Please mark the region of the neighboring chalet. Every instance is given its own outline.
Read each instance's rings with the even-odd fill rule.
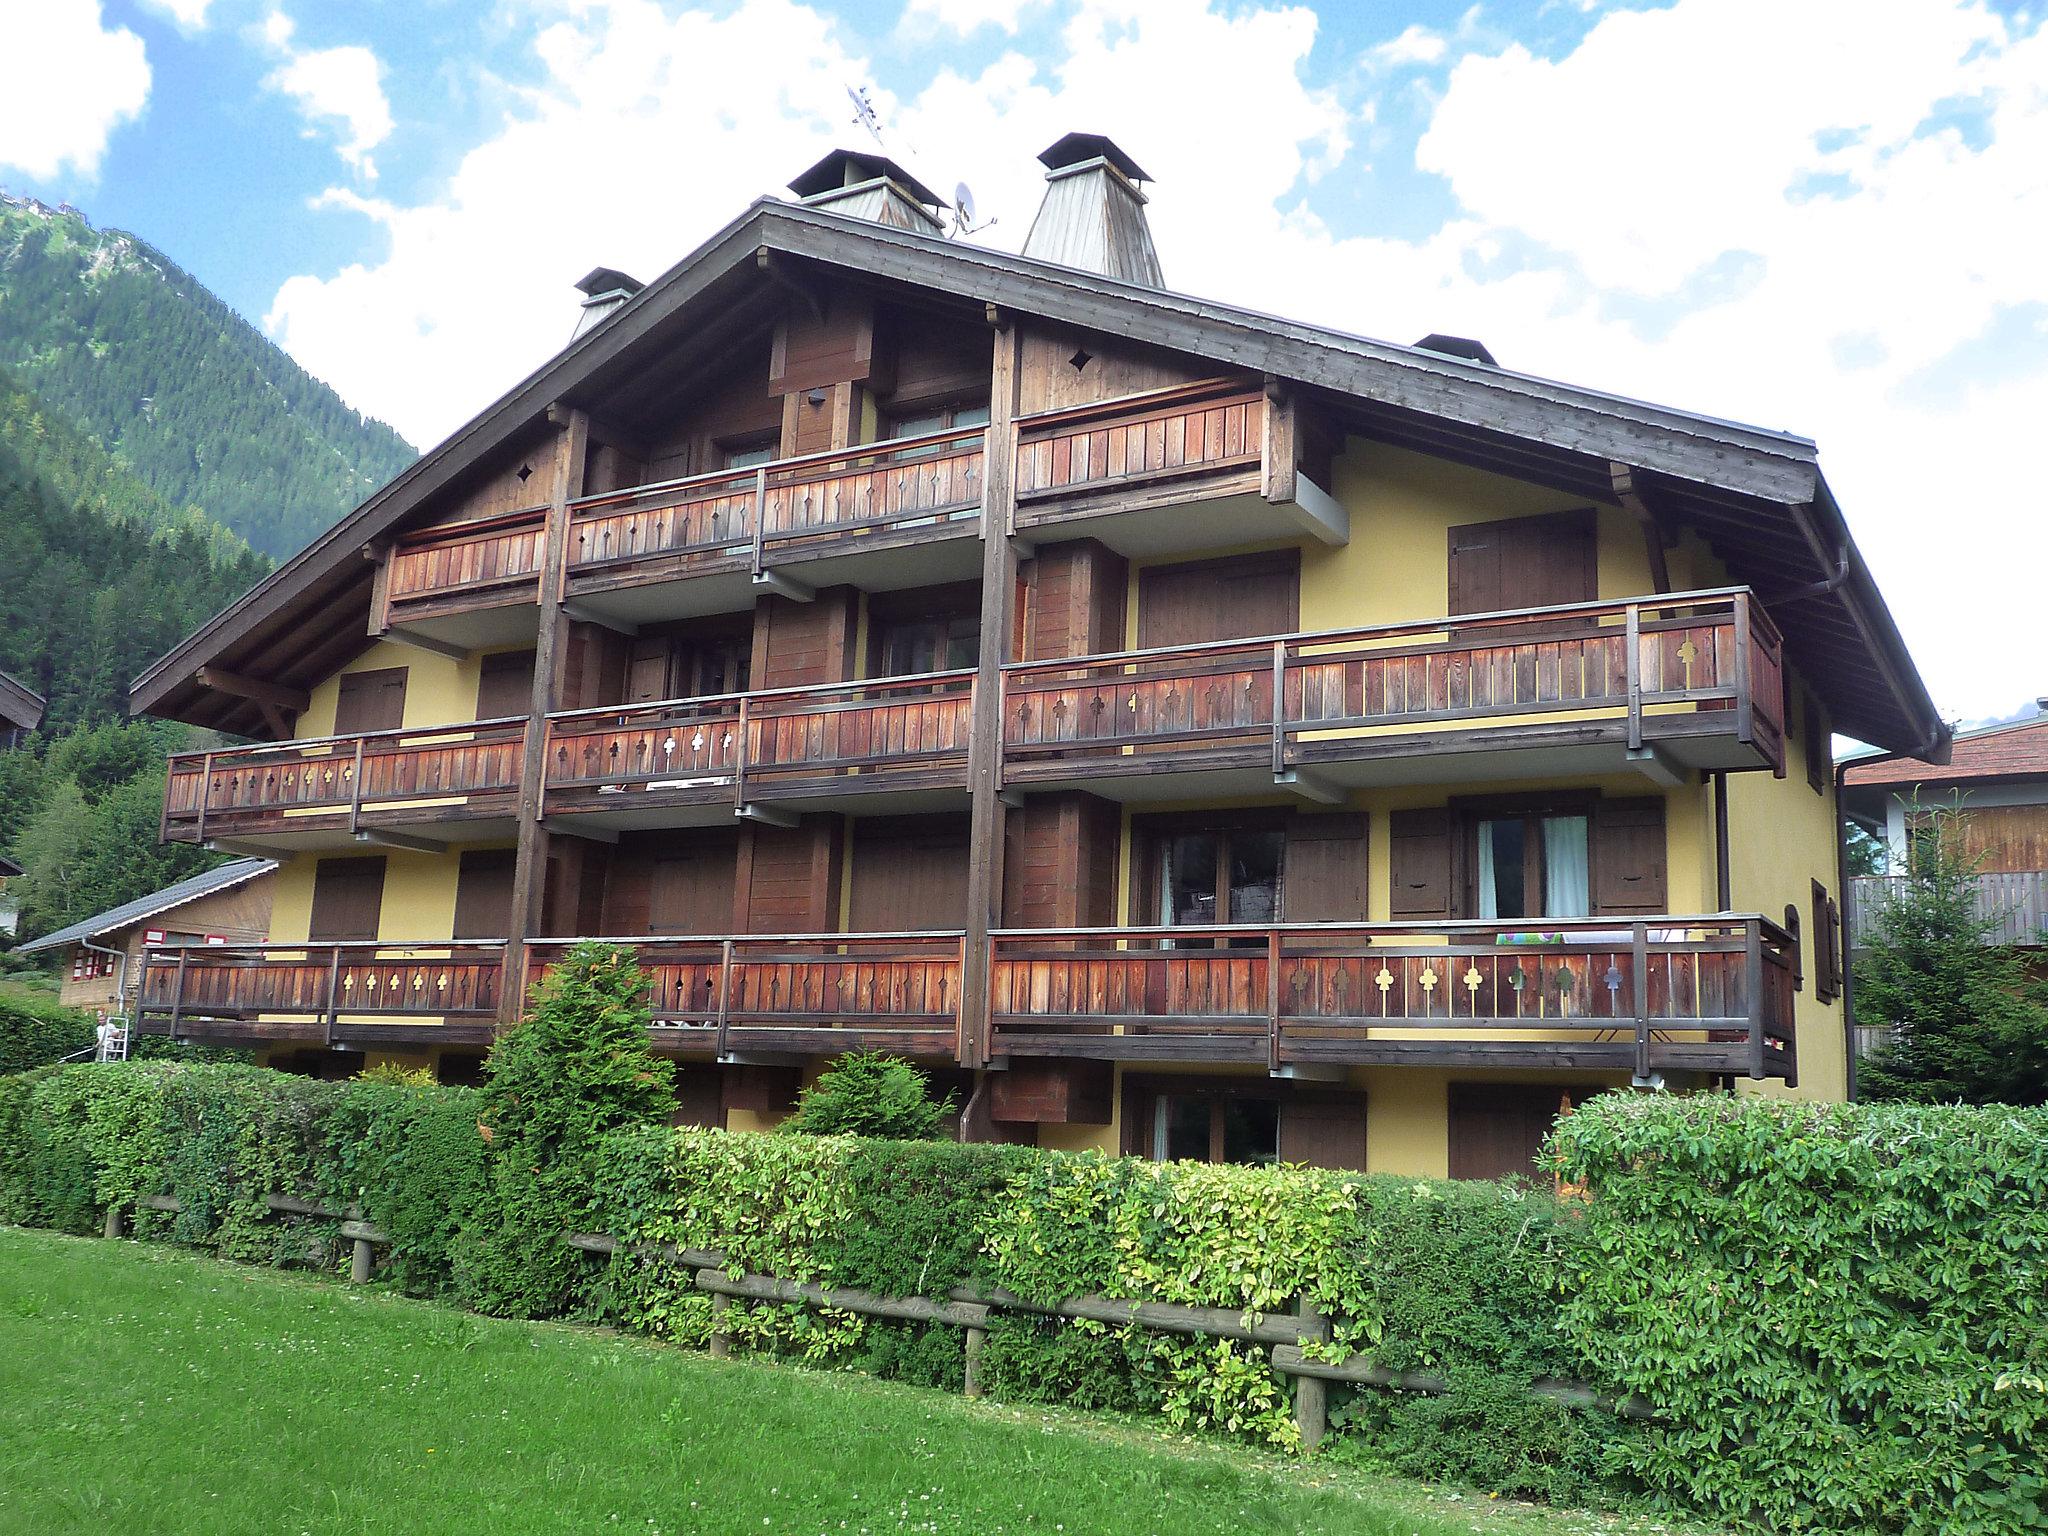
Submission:
[[[1885,843],[1892,871],[1884,875],[1860,877],[1851,882],[1851,930],[1855,943],[1867,937],[1870,923],[1904,878],[1916,829],[1933,809],[1955,808],[1954,832],[1961,854],[1978,865],[1977,898],[1980,912],[1999,921],[1986,940],[2037,949],[2048,943],[2048,786],[2048,698],[2036,717],[1958,734],[1946,764],[1896,756],[1846,762],[1842,767],[1844,813]]]
[[[45,700],[4,672],[0,672],[0,750],[8,750],[23,746],[25,737],[39,726],[44,713]]]
[[[834,1054],[873,1045],[921,1060],[962,1099],[967,1135],[1170,1157],[1303,1161],[1421,1174],[1519,1172],[1563,1101],[1634,1080],[1844,1095],[1846,1038],[1831,975],[1812,959],[1840,884],[1829,732],[1938,757],[1947,737],[1805,440],[1517,374],[1457,337],[1398,347],[1165,289],[1134,160],[1100,136],[1070,135],[1044,153],[1049,188],[1020,256],[944,238],[939,200],[886,158],[837,151],[648,285],[600,267],[565,350],[136,680],[133,708],[263,740],[172,760],[163,835],[281,860],[269,945],[153,955],[140,1002],[144,1030],[473,1070],[475,1055],[579,935],[631,942],[651,974],[656,1048],[679,1057],[683,1116],[732,1127],[771,1125]]]
[[[180,947],[242,945],[261,941],[269,935],[276,862],[267,859],[243,857],[85,919],[19,947],[20,954],[55,953],[60,963],[60,1002],[66,1006],[103,1013],[129,1013],[142,977],[146,949],[161,948],[175,968]]]

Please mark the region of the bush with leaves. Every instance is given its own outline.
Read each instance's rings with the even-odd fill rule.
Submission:
[[[484,1313],[540,1317],[561,1312],[573,1302],[577,1268],[561,1235],[587,1220],[597,1152],[605,1136],[630,1126],[664,1124],[673,1108],[673,1065],[650,1052],[646,977],[627,948],[587,942],[574,947],[535,989],[528,1015],[499,1037],[489,1054],[476,1124],[485,1144],[478,1200],[463,1227],[455,1259],[464,1300]]]
[[[1567,1177],[1590,1185],[1585,1242],[1563,1272],[1565,1339],[1605,1382],[1645,1399],[1659,1414],[1654,1431],[1613,1443],[1614,1460],[1673,1505],[1760,1530],[1825,1529],[1981,1536],[2047,1528],[2048,1521],[2048,1148],[2048,1111],[1999,1107],[1829,1106],[1726,1096],[1603,1096],[1561,1121],[1555,1135]]]
[[[19,990],[0,994],[0,1074],[19,1072],[55,1063],[76,1052],[94,1047],[96,1022],[84,1012],[59,1005],[55,998],[32,997]]]
[[[931,1098],[927,1076],[907,1061],[878,1052],[860,1052],[843,1057],[800,1093],[794,1112],[780,1127],[787,1134],[817,1136],[850,1135],[898,1141],[929,1141],[941,1136],[944,1119],[953,1107],[950,1094],[942,1101]]]
[[[1988,941],[2003,925],[1999,914],[1979,912],[1980,860],[1965,856],[1958,807],[1940,807],[1927,812],[1915,838],[1909,869],[1875,913],[1867,943],[1856,961],[1854,1000],[1858,1024],[1886,1027],[1890,1038],[1858,1068],[1861,1096],[1874,1100],[2040,1104],[2048,1101],[2048,983],[2032,975],[2017,949]]]

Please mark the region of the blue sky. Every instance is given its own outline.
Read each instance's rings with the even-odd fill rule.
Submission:
[[[0,185],[77,205],[162,247],[351,400],[426,446],[454,428],[567,338],[576,276],[602,262],[650,277],[834,143],[860,144],[845,88],[870,90],[893,152],[941,191],[965,178],[995,225],[974,238],[1014,249],[1038,198],[1037,148],[1073,127],[1110,132],[1156,176],[1151,210],[1169,285],[1405,342],[1434,329],[1481,336],[1507,366],[1809,434],[1944,709],[1963,717],[2008,711],[2048,689],[2048,669],[2030,629],[2048,509],[2029,451],[2048,405],[2048,46],[2039,6],[1972,0],[1602,0],[1324,5],[1248,0],[40,0],[0,9],[0,57],[37,60],[0,98]]]

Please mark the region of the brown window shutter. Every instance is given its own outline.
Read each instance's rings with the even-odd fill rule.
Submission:
[[[1815,879],[1811,884],[1811,915],[1814,964],[1814,995],[1817,1002],[1828,1003],[1836,998],[1840,975],[1839,937],[1835,922],[1835,905],[1826,887]]]
[[[476,712],[476,719],[485,720],[527,715],[530,709],[535,662],[535,652],[528,650],[495,654],[483,658],[480,668]]]
[[[1588,1090],[1553,1084],[1489,1084],[1453,1083],[1449,1091],[1449,1175],[1456,1179],[1517,1179],[1535,1183],[1543,1179],[1535,1160],[1567,1103]]]
[[[1392,920],[1448,919],[1454,916],[1452,819],[1447,809],[1396,811],[1390,817],[1391,913]]]
[[[1791,941],[1791,952],[1793,968],[1793,989],[1795,993],[1804,989],[1805,966],[1801,943],[1801,918],[1796,903],[1788,903],[1784,910],[1784,928]]]
[[[1282,882],[1282,920],[1288,923],[1367,921],[1369,915],[1368,898],[1367,818],[1363,813],[1299,814],[1287,823]]]
[[[1283,1099],[1279,1111],[1279,1154],[1282,1161],[1332,1169],[1364,1171],[1366,1167],[1366,1105],[1363,1095],[1344,1098]]]
[[[1838,997],[1841,993],[1845,980],[1843,930],[1840,907],[1836,899],[1830,895],[1827,901],[1827,932],[1828,938],[1831,993]]]
[[[1597,528],[1591,508],[1454,527],[1448,531],[1450,614],[1483,613],[1593,601],[1597,596]]]
[[[408,669],[389,668],[343,674],[339,680],[335,727],[336,736],[398,729],[402,727]]]
[[[647,881],[646,933],[705,936],[727,933],[731,929],[737,841],[732,835],[711,832],[687,835],[687,841],[656,854]]]
[[[625,702],[631,704],[660,701],[669,698],[670,643],[666,637],[642,637],[633,642],[627,661]]]
[[[1817,703],[1811,694],[1806,694],[1803,699],[1800,729],[1804,736],[1805,767],[1810,786],[1818,793],[1825,794],[1831,766],[1831,747]]]
[[[1668,908],[1665,802],[1661,798],[1642,797],[1597,801],[1593,817],[1591,854],[1594,914],[1600,916],[1628,916],[1664,913]]]
[[[377,940],[386,863],[384,857],[321,858],[316,868],[308,937],[322,942],[369,941]]]
[[[1300,552],[1288,550],[1264,555],[1151,567],[1139,573],[1138,643],[1141,650],[1292,632],[1299,627]]]
[[[466,850],[460,859],[452,936],[459,940],[501,940],[507,937],[510,925],[516,850]]]

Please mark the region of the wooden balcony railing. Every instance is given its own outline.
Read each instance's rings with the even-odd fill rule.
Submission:
[[[1266,399],[1261,391],[1231,380],[1209,382],[1083,405],[1024,418],[1017,424],[1016,491],[1020,522],[1056,503],[1076,503],[1097,492],[1124,492],[1147,486],[1171,487],[1193,479],[1217,482],[1228,490],[1257,488],[1265,449]]]
[[[833,1052],[877,1048],[920,1056],[958,1057],[963,936],[961,932],[636,938],[611,941],[633,945],[650,977],[655,1040],[668,1049],[710,1049],[720,1056],[753,1051]],[[549,941],[529,946],[529,976],[539,977],[576,941]]]
[[[1977,919],[1993,926],[1984,935],[1985,944],[2031,947],[2048,946],[2048,871],[1984,872],[1972,877],[1972,909]],[[1904,876],[1864,876],[1850,880],[1849,926],[1852,944],[1860,946],[1871,942],[1884,911],[1900,898],[1910,882]]]
[[[1783,766],[1782,646],[1774,626],[1747,590],[1724,590],[1325,632],[1007,665],[1003,670],[1004,776],[1011,781],[1270,762],[1274,774],[1321,762],[1505,744],[1539,744],[1548,733],[1580,741],[1603,734],[1630,748],[1710,734],[1753,745],[1759,765]]]
[[[638,793],[641,804],[747,803],[760,799],[822,793],[865,793],[887,789],[964,788],[974,673],[958,671],[567,712],[549,717],[546,756],[549,809],[567,811],[623,807],[619,796]]]
[[[431,1038],[439,1042],[488,1040],[498,1007],[504,945],[461,941],[423,944],[337,943],[149,947],[145,952],[137,999],[137,1024],[143,1032],[177,1036],[193,1032],[268,1040],[300,1040],[326,1044],[426,1038],[419,1031],[437,1025]]]
[[[401,540],[389,554],[385,594],[389,615],[406,618],[530,597],[537,583],[545,539],[546,507],[534,507],[496,517],[422,530]]]
[[[999,931],[991,937],[992,1052],[996,1055],[1106,1057],[1143,1060],[1350,1064],[1417,1062],[1462,1066],[1605,1067],[1650,1074],[1670,1070],[1794,1077],[1791,940],[1760,916],[1478,923]]]
[[[356,830],[367,816],[381,820],[441,820],[508,815],[518,792],[525,724],[519,717],[438,727],[365,733],[170,756],[160,840],[203,842],[209,837],[283,831]]]

